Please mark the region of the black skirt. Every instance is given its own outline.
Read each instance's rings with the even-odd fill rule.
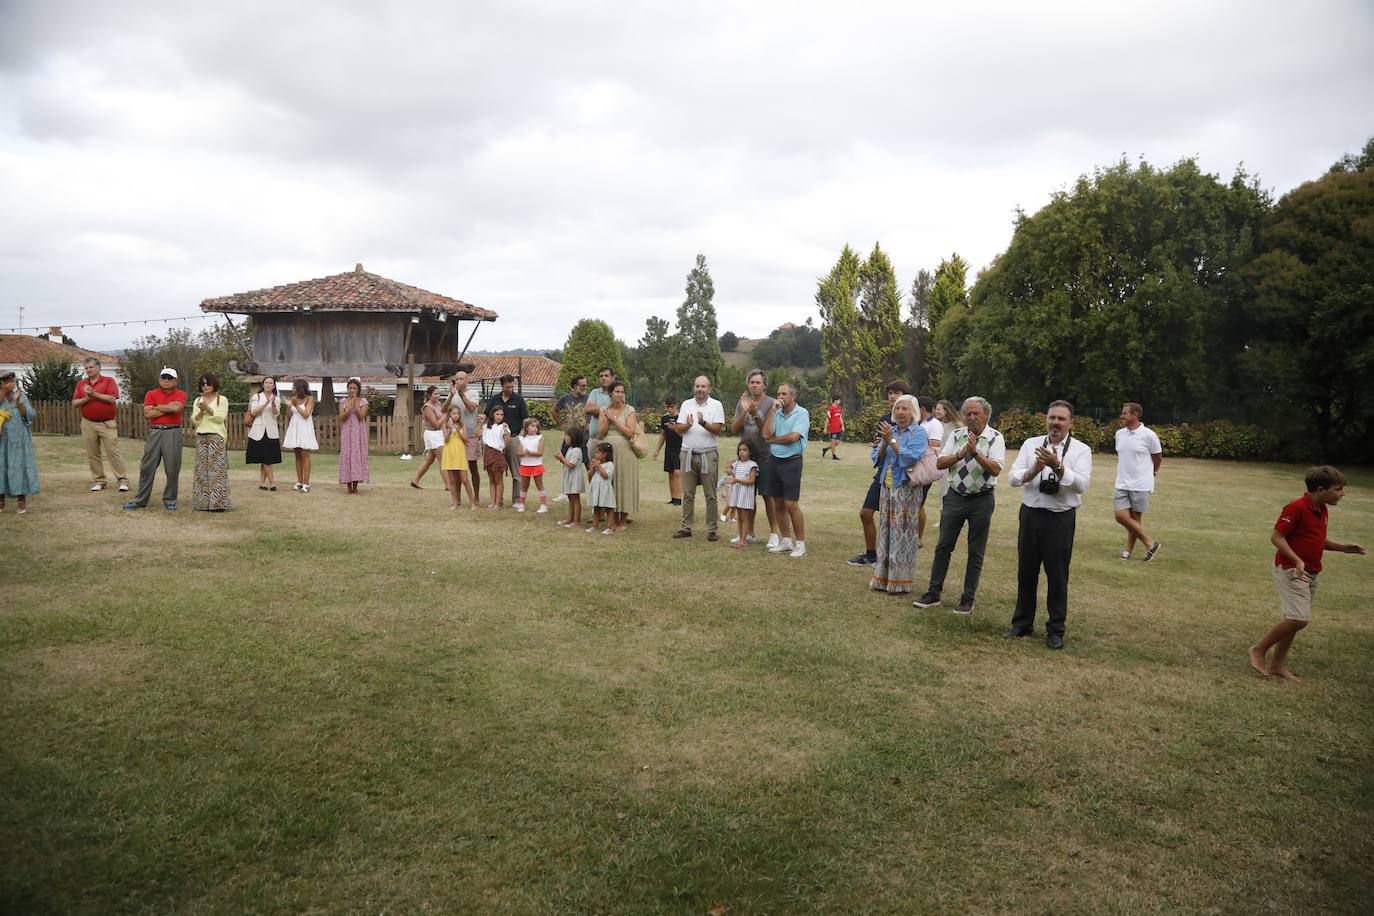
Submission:
[[[259,440],[247,439],[245,454],[245,464],[253,464],[277,465],[281,463],[281,451],[279,439],[274,438],[265,435]]]

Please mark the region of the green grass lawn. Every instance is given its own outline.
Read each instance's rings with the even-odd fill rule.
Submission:
[[[0,622],[0,912],[704,913],[718,901],[731,913],[1160,912],[1290,913],[1370,911],[1374,868],[1374,559],[1329,554],[1313,625],[1299,636],[1289,663],[1306,681],[1294,687],[1250,675],[1244,649],[1277,619],[1268,534],[1280,507],[1301,492],[1301,468],[1166,460],[1147,527],[1166,543],[1156,563],[1122,562],[1109,504],[1116,460],[1102,455],[1078,524],[1066,651],[1051,654],[1040,640],[1001,641],[1013,604],[1017,492],[1002,491],[975,615],[968,619],[866,591],[867,572],[844,564],[862,545],[856,514],[869,478],[858,447],[822,463],[813,444],[803,488],[810,554],[804,561],[669,536],[678,526],[662,474],[644,461],[642,513],[628,535],[608,537],[555,528],[559,514],[450,512],[435,470],[420,493],[404,486],[415,464],[374,455],[372,486],[349,498],[334,484],[335,456],[318,457],[312,493],[265,492],[233,453],[234,511],[220,515],[190,512],[191,452],[182,475],[182,511],[118,512],[119,493],[89,493],[80,440],[38,439],[44,491],[28,516],[0,515],[6,543]],[[1359,471],[1331,516],[1332,537],[1374,545],[1374,475]],[[956,599],[965,554],[959,547],[946,595]],[[930,548],[918,560],[918,584],[929,571]]]

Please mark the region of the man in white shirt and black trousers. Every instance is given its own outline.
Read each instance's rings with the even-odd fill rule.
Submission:
[[[1018,593],[1010,629],[1003,635],[1006,640],[1033,635],[1040,568],[1044,567],[1047,583],[1047,647],[1062,650],[1067,610],[1068,580],[1076,523],[1076,511],[1091,480],[1092,456],[1089,446],[1071,437],[1074,413],[1071,403],[1058,399],[1049,405],[1046,416],[1048,435],[1024,441],[1009,476],[1010,486],[1023,488],[1018,537]]]

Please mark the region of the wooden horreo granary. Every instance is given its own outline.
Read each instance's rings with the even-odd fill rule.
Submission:
[[[371,273],[358,263],[353,271],[307,281],[203,300],[202,311],[252,315],[253,358],[235,367],[252,381],[268,375],[281,379],[321,377],[328,392],[334,378],[391,376],[398,380],[396,411],[410,414],[409,390],[418,376],[447,376],[457,371],[480,323],[497,320],[497,313]],[[331,410],[332,397],[321,398],[321,408]],[[472,322],[470,331],[462,322]]]

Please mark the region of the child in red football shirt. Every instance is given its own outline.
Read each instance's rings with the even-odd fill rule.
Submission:
[[[1325,550],[1364,555],[1366,549],[1355,543],[1343,544],[1327,538],[1327,507],[1338,503],[1343,496],[1345,477],[1339,470],[1329,465],[1310,468],[1305,477],[1306,495],[1284,506],[1270,539],[1277,550],[1273,575],[1279,594],[1284,619],[1272,627],[1260,642],[1249,648],[1250,666],[1262,676],[1278,676],[1289,682],[1301,681],[1285,665],[1286,658],[1296,634],[1307,625]],[[1273,658],[1266,663],[1266,655],[1273,648]]]
[[[840,395],[833,396],[827,412],[826,429],[828,436],[829,444],[822,448],[822,459],[828,450],[833,460],[838,460],[838,446],[841,442],[844,429],[843,410]]]

